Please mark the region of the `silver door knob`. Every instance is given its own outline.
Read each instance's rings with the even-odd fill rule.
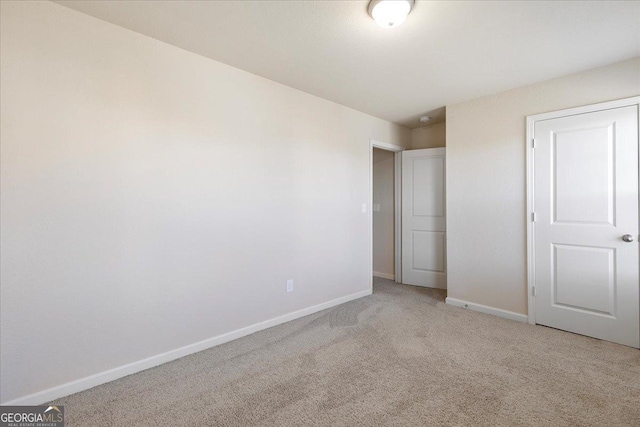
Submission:
[[[625,242],[633,242],[634,238],[633,239],[633,235],[629,234],[626,234],[622,236],[622,240]]]

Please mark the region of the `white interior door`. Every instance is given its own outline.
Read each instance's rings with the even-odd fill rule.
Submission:
[[[640,347],[639,288],[638,149],[638,109],[635,105],[536,121],[534,127],[535,144],[533,165],[534,183],[534,252],[535,316],[536,323],[635,347]]]
[[[412,150],[402,151],[402,282],[407,284],[446,289],[446,223],[445,200],[445,148],[435,148],[433,149]]]

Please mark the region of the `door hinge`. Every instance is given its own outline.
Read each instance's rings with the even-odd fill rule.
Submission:
[[[536,213],[534,212],[532,212],[531,217],[531,221],[534,222],[536,221]]]
[[[532,288],[532,296],[535,297],[537,296],[536,288],[534,285]]]
[[[531,141],[532,145],[532,149],[533,147],[535,150],[536,146],[536,139],[534,138],[533,137]]]

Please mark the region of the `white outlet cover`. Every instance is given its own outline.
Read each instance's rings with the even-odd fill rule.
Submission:
[[[293,287],[294,281],[292,279],[288,279],[286,285],[286,291],[289,292],[293,292]]]
[[[367,211],[367,205],[368,204],[364,203],[362,205],[362,213],[366,213]]]

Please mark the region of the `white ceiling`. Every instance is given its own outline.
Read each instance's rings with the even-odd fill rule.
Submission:
[[[413,128],[421,126],[417,118],[425,113],[436,117],[429,124],[443,122],[445,105],[576,72],[640,56],[640,2],[585,1],[483,2],[436,2],[416,1],[414,9],[404,24],[392,29],[379,28],[367,14],[367,1],[128,1],[56,1],[63,5],[182,48],[369,114]]]

